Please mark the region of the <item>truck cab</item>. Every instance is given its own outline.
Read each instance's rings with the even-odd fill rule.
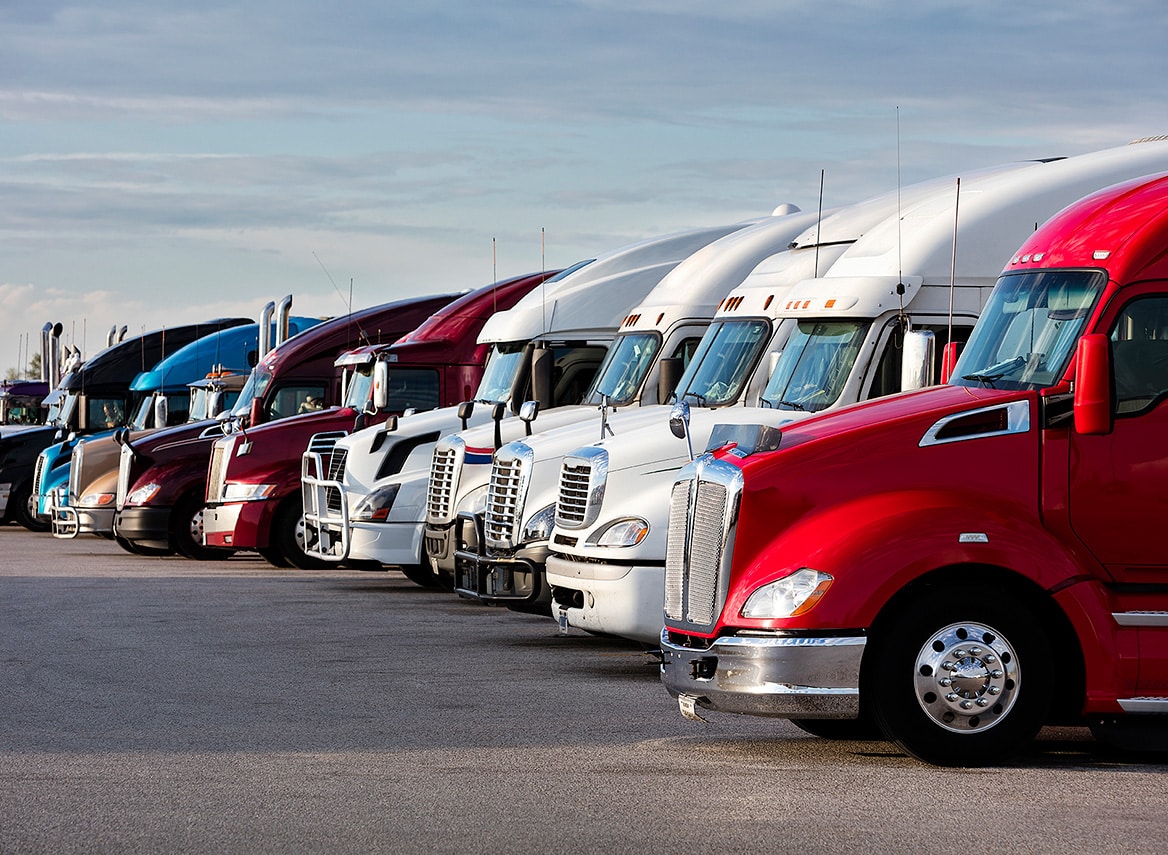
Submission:
[[[340,406],[322,410],[307,401],[296,415],[248,430],[246,438],[237,433],[217,440],[213,449],[204,511],[203,542],[206,547],[257,550],[273,564],[300,567],[332,566],[306,554],[301,491],[301,456],[306,446],[327,457],[338,439],[350,433],[356,423],[373,426],[408,409],[429,410],[466,400],[480,380],[487,349],[476,343],[477,333],[497,309],[506,309],[558,271],[550,271],[515,277],[477,289],[438,309],[415,329],[391,345],[368,346],[345,352],[336,361],[337,369],[347,372],[346,395]]]
[[[335,407],[341,400],[342,376],[333,365],[338,355],[360,341],[369,344],[392,343],[454,297],[447,295],[407,299],[360,310],[318,324],[284,340],[266,353],[252,370],[231,415],[220,420],[162,429],[137,440],[122,435],[113,535],[128,551],[153,553],[177,551],[189,557],[229,557],[231,550],[210,550],[202,543],[202,520],[211,448],[225,430],[245,433],[251,428],[293,414],[310,398],[319,398],[323,407]],[[261,323],[261,333],[269,327]]]
[[[427,484],[435,445],[445,436],[482,425],[488,447],[485,466],[476,463],[478,452],[462,459],[484,471],[496,438],[499,444],[556,419],[561,406],[579,403],[616,333],[617,322],[683,258],[746,223],[704,228],[630,244],[569,268],[521,300],[512,309],[494,314],[479,333],[478,341],[490,354],[474,398],[458,406],[391,419],[381,428],[368,428],[338,442],[330,470],[309,451],[305,456],[305,504],[313,554],[335,563],[346,559],[398,566],[418,584],[438,584],[423,547]],[[438,524],[434,535],[445,543],[453,515]],[[526,420],[518,417],[526,401],[537,400]]]
[[[946,385],[858,405],[778,428],[740,426],[715,438],[712,450],[682,470],[673,489],[665,577],[662,680],[685,714],[696,718],[710,711],[785,717],[813,732],[844,734],[872,723],[914,757],[939,765],[974,766],[999,762],[1022,750],[1044,723],[1081,723],[1118,744],[1165,747],[1168,700],[1168,555],[1157,529],[1167,507],[1162,490],[1168,468],[1162,442],[1168,414],[1168,177],[1132,180],[1091,194],[1048,219],[1010,258]]]

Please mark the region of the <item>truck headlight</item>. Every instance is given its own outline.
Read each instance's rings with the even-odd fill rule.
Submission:
[[[614,520],[590,536],[585,542],[594,546],[621,548],[634,546],[642,542],[647,535],[650,527],[646,520],[639,518],[632,517]]]
[[[545,541],[550,538],[555,522],[555,504],[553,503],[537,512],[528,520],[523,529],[522,539],[524,543],[535,541]]]
[[[760,587],[751,594],[742,609],[742,616],[748,618],[767,619],[792,617],[809,611],[821,598],[833,581],[833,577],[828,574],[808,568],[802,568],[793,573]]]
[[[269,484],[226,483],[222,498],[224,502],[254,501],[267,499],[271,493],[275,491],[277,485]]]
[[[400,484],[395,483],[379,489],[362,499],[355,508],[352,519],[358,522],[382,522],[387,519],[400,488]]]
[[[157,483],[151,482],[136,489],[127,496],[126,503],[132,505],[144,504],[154,497],[161,490],[161,484]]]
[[[97,507],[106,506],[112,504],[117,496],[113,493],[91,493],[82,496],[79,502],[80,506],[87,507]]]
[[[489,484],[485,484],[468,492],[459,502],[457,506],[455,516],[462,513],[467,513],[477,515],[483,515],[485,512],[489,488]]]

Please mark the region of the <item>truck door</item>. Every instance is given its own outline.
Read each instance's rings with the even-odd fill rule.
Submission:
[[[1115,391],[1114,429],[1107,436],[1072,435],[1069,462],[1069,508],[1071,524],[1076,534],[1108,572],[1124,602],[1119,611],[1137,613],[1130,616],[1138,627],[1139,649],[1138,691],[1143,695],[1168,696],[1168,627],[1154,614],[1168,610],[1168,538],[1164,537],[1168,513],[1168,297],[1160,293],[1134,297],[1123,306],[1110,330]]]
[[[1072,436],[1069,515],[1075,532],[1117,581],[1168,583],[1168,542],[1163,535],[1168,513],[1168,387],[1168,295],[1158,294],[1133,298],[1120,311],[1110,330],[1116,396],[1114,430],[1107,436]]]

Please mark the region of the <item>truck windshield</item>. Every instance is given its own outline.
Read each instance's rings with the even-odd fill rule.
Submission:
[[[787,341],[760,399],[761,405],[782,409],[817,412],[834,404],[842,393],[870,324],[868,320],[799,320]]]
[[[51,424],[57,426],[66,426],[70,421],[77,405],[77,396],[72,393],[66,393],[50,400],[46,424]]]
[[[527,342],[501,342],[493,345],[488,357],[480,384],[475,396],[475,400],[487,402],[507,402],[519,371],[523,362],[523,351]]]
[[[770,322],[763,319],[714,322],[708,329],[678,385],[677,400],[690,399],[702,406],[720,406],[734,403],[745,386],[756,363],[769,338]]]
[[[352,370],[346,367],[345,371],[348,375],[346,393],[343,406],[362,411],[370,399],[373,382],[372,369],[371,364],[361,366],[354,366]]]
[[[152,395],[143,399],[139,405],[138,409],[133,418],[130,427],[135,430],[143,430],[150,426],[151,413],[155,402],[155,397]]]
[[[231,413],[232,417],[241,417],[250,414],[252,401],[263,395],[272,378],[271,371],[258,364],[252,371]]]
[[[1085,323],[1105,286],[1105,275],[1099,270],[1040,270],[1001,276],[954,370],[951,384],[1006,389],[1040,389],[1053,385],[1063,375]]]
[[[600,404],[602,396],[606,396],[610,405],[625,405],[633,401],[652,365],[661,345],[661,337],[656,333],[627,333],[618,336],[609,351],[584,401],[588,404]]]

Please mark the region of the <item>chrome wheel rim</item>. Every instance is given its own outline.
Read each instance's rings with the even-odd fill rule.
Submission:
[[[987,730],[1006,718],[1016,701],[1019,689],[1020,669],[1013,647],[1006,638],[990,626],[978,623],[964,622],[945,626],[930,636],[918,653],[914,681],[915,694],[922,710],[937,725],[947,731],[964,734]]]

